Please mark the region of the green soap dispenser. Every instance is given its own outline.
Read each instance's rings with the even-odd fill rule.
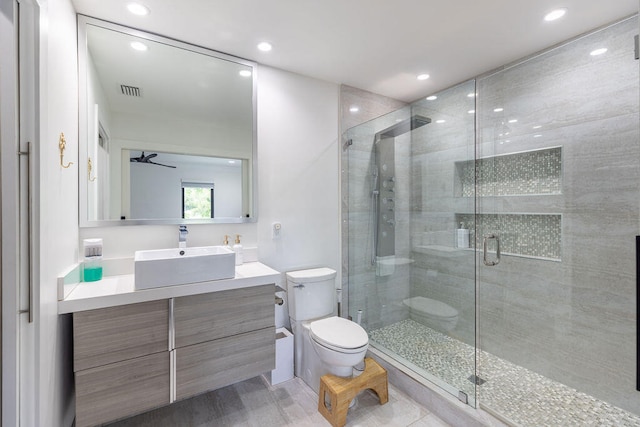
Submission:
[[[102,239],[98,238],[93,239],[84,239],[83,242],[84,259],[83,264],[83,282],[92,282],[101,280],[103,275],[102,262]]]

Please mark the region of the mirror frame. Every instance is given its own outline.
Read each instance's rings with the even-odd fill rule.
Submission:
[[[81,228],[114,226],[180,224],[207,224],[252,223],[257,222],[258,215],[257,168],[257,63],[230,55],[177,40],[98,19],[77,13],[78,55],[78,99],[79,113],[78,136],[78,180],[79,225]],[[251,192],[248,201],[251,207],[252,217],[225,217],[206,219],[191,219],[173,218],[161,219],[89,220],[88,215],[88,172],[86,167],[88,156],[87,151],[88,137],[87,78],[88,67],[87,25],[96,26],[152,41],[246,66],[252,68],[252,127]]]

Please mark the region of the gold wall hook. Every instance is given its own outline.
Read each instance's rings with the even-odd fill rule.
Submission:
[[[74,162],[70,162],[65,165],[63,160],[64,158],[64,151],[66,147],[66,141],[64,135],[65,134],[61,132],[59,139],[60,160],[60,166],[63,168],[69,168],[73,163]]]
[[[87,170],[88,168],[88,179],[90,182],[94,182],[97,178],[95,175],[92,179],[91,177],[92,169],[92,162],[90,156],[88,159]]]

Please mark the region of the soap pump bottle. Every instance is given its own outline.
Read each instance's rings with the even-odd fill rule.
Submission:
[[[238,233],[236,236],[235,243],[233,246],[233,252],[234,250],[236,256],[235,259],[235,265],[239,265],[243,264],[243,247],[240,241],[240,236]]]
[[[470,241],[469,237],[470,237],[470,230],[465,228],[464,222],[460,222],[460,228],[456,230],[456,247],[461,248],[469,248]]]
[[[231,250],[231,246],[229,244],[229,236],[227,235],[224,236],[223,246],[226,248]]]
[[[98,238],[94,239],[84,239],[83,242],[84,259],[83,266],[83,282],[92,282],[101,280],[103,275],[102,262],[102,248],[103,244],[102,239]]]

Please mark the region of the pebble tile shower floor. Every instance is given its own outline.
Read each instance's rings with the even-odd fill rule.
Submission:
[[[476,387],[478,401],[485,407],[496,412],[515,425],[523,427],[559,426],[567,427],[602,426],[627,426],[640,427],[640,417],[616,407],[524,368],[499,358],[489,353],[478,350],[478,376],[486,382]],[[474,395],[474,348],[460,341],[436,331],[413,320],[408,319],[370,332],[370,339],[374,346],[383,348],[394,353],[408,362],[426,371],[470,396]]]

